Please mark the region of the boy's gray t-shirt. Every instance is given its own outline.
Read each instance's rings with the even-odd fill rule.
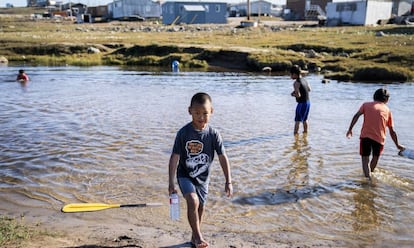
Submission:
[[[216,151],[218,155],[225,154],[225,150],[222,138],[218,131],[208,125],[203,130],[199,131],[194,128],[191,122],[190,122],[179,130],[177,133],[173,149],[173,153],[181,155],[180,156],[177,172],[177,177],[188,177],[198,184],[202,184],[206,183],[209,177],[211,164],[214,158],[214,151]]]

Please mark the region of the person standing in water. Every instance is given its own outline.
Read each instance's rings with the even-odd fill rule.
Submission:
[[[394,129],[394,125],[391,111],[386,104],[389,99],[389,92],[385,89],[381,88],[376,90],[373,96],[374,101],[363,103],[359,110],[353,117],[346,135],[349,139],[353,134],[352,129],[357,122],[360,116],[364,114],[364,119],[360,136],[360,152],[363,171],[366,178],[371,179],[370,172],[374,172],[384,147],[386,135],[386,128],[388,127],[391,138],[396,146],[400,151],[404,150],[404,146],[400,145],[398,141],[397,134]],[[370,162],[369,160],[372,151],[372,158]]]
[[[219,131],[209,125],[209,120],[213,110],[211,97],[207,93],[200,92],[193,96],[188,110],[193,120],[187,124],[178,131],[176,137],[169,163],[169,183],[168,190],[170,195],[177,192],[174,180],[176,176],[181,191],[187,203],[187,216],[192,232],[191,243],[197,248],[202,248],[210,246],[204,239],[201,232],[201,225],[206,203],[210,178],[211,165],[213,161],[216,152],[224,175],[225,182],[224,189],[227,196],[231,197],[233,193],[230,166],[224,147],[222,138]]]
[[[309,113],[310,107],[309,92],[312,90],[307,80],[302,77],[302,72],[301,68],[297,65],[293,65],[290,71],[291,78],[295,80],[293,84],[294,91],[290,95],[296,98],[297,105],[295,114],[295,118],[294,135],[298,134],[300,123],[304,124],[303,125],[303,133],[308,133],[308,121],[307,121]]]

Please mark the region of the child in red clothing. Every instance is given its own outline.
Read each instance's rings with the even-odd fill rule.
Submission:
[[[20,69],[16,79],[18,81],[22,81],[26,82],[29,81],[29,78],[23,69]]]
[[[393,118],[390,110],[386,104],[389,99],[389,94],[387,90],[381,88],[376,91],[373,96],[374,100],[373,102],[369,102],[363,103],[358,112],[354,115],[346,135],[349,139],[352,135],[352,129],[361,115],[364,115],[364,120],[360,136],[360,153],[362,160],[362,165],[364,174],[369,180],[371,177],[369,172],[374,172],[383,149],[386,136],[386,128],[388,127],[390,135],[396,146],[400,151],[405,149],[403,146],[399,144],[397,136],[393,126]],[[369,157],[372,150],[372,158],[370,163],[369,161]]]

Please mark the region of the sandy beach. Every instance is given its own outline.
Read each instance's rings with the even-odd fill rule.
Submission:
[[[22,243],[21,247],[46,248],[61,248],[135,247],[152,248],[150,247],[170,248],[191,247],[190,239],[191,231],[185,216],[185,206],[181,202],[181,219],[175,222],[169,219],[168,204],[158,207],[130,208],[117,208],[91,212],[62,213],[58,206],[48,207],[36,206],[36,202],[26,201],[26,207],[17,206],[12,204],[2,204],[1,210],[8,209],[6,215],[21,220],[22,224],[33,228],[35,235]],[[236,233],[231,231],[229,226],[228,230],[216,227],[215,223],[222,221],[211,218],[212,213],[206,212],[205,221],[202,227],[205,239],[210,243],[210,247],[230,247],[234,248],[245,247],[338,247],[341,245],[332,240],[312,240],[300,241],[301,237],[287,230],[280,230],[274,233],[255,233],[242,230]]]

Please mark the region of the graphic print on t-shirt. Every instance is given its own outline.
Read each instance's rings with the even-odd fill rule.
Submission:
[[[200,175],[206,171],[207,171],[208,168],[209,158],[208,154],[202,153],[203,149],[203,143],[197,140],[191,140],[187,142],[186,143],[186,148],[187,154],[186,165],[189,172],[190,177],[194,178]]]

